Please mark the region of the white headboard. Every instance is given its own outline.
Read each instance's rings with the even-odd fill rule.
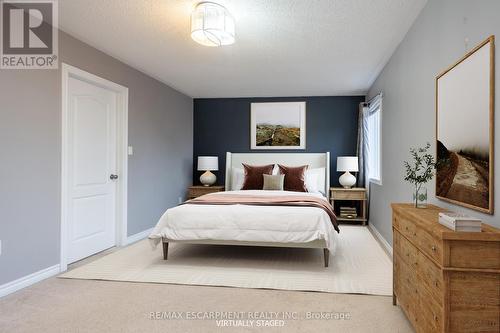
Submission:
[[[309,168],[325,168],[325,177],[324,192],[327,197],[329,196],[330,180],[330,153],[273,153],[236,153],[226,152],[226,159],[225,188],[227,190],[231,189],[231,171],[232,167],[239,168],[243,168],[242,163],[254,165],[277,164],[281,164],[291,166],[309,165]]]

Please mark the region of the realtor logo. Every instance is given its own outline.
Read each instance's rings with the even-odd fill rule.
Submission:
[[[0,69],[58,69],[58,21],[57,0],[0,0],[1,34],[1,54]]]

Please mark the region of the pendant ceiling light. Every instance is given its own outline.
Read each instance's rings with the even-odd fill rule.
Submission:
[[[235,41],[235,24],[234,19],[226,8],[219,4],[211,2],[202,2],[197,4],[191,16],[191,36],[193,40],[202,45],[207,46],[220,46],[233,44]]]

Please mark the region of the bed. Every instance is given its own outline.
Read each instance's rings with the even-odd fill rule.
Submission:
[[[286,206],[239,204],[196,204],[191,200],[186,203],[167,210],[163,215],[149,237],[155,246],[161,242],[163,247],[163,258],[167,260],[169,243],[259,246],[278,247],[314,248],[323,250],[325,268],[329,263],[329,256],[335,252],[337,233],[330,217],[323,208],[307,206]],[[203,196],[205,200],[224,200],[229,197],[235,199],[253,197],[263,201],[279,198],[283,199],[300,197],[316,201],[318,204],[328,203],[330,153],[226,153],[226,191]],[[281,164],[289,166],[309,165],[309,169],[318,170],[323,174],[316,178],[318,191],[314,193],[301,193],[285,191],[241,191],[235,188],[235,169],[241,167],[243,163],[255,165],[274,164]]]

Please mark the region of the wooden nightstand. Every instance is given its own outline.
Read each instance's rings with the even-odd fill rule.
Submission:
[[[349,189],[332,187],[330,190],[330,201],[337,217],[339,222],[360,222],[365,226],[367,221],[366,212],[367,197],[365,188],[353,188]],[[341,217],[340,211],[342,207],[352,207],[356,208],[356,212],[357,216],[353,217]]]
[[[225,186],[190,186],[188,189],[188,199],[192,199],[206,194],[217,192],[221,192],[225,190]]]

